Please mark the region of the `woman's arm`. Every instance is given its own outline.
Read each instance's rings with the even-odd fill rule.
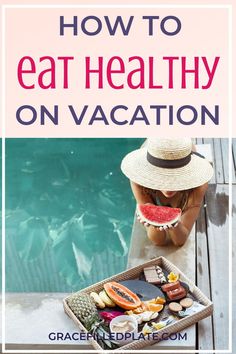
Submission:
[[[199,214],[199,213],[204,196],[208,187],[207,183],[195,189],[194,188],[193,194],[188,203],[186,211],[182,214],[181,219],[177,226],[170,229],[166,230],[167,231],[174,244],[178,246],[182,246],[185,242]]]
[[[166,232],[155,227],[150,225],[149,226],[144,223],[141,220],[140,222],[146,226],[147,234],[149,239],[155,244],[159,246],[164,246],[166,243]],[[136,183],[130,181],[131,188],[135,197],[137,204],[144,204],[148,203],[150,204],[154,204],[151,196],[145,192],[144,188]]]
[[[147,230],[147,234],[150,240],[155,244],[159,246],[164,246],[166,243],[166,234],[165,230],[160,230],[157,228],[153,226],[149,225],[149,226],[142,222],[145,225]],[[137,204],[144,204],[148,203],[150,204],[154,204],[154,203],[151,196],[144,191],[143,187],[131,181],[131,188],[135,197]]]

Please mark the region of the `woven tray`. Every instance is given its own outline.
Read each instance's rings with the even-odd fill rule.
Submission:
[[[166,335],[164,336],[179,332],[204,318],[212,315],[213,311],[213,304],[200,290],[197,286],[184,275],[184,273],[164,257],[159,257],[157,258],[138,266],[132,268],[126,271],[104,280],[80,291],[77,293],[83,293],[98,292],[103,289],[103,285],[109,281],[114,281],[118,282],[120,281],[138,278],[143,269],[148,266],[158,265],[167,271],[179,274],[182,281],[188,284],[190,290],[195,299],[205,306],[205,308],[194,314],[178,320],[177,322],[170,324],[157,332],[160,339],[163,334]],[[129,350],[138,350],[148,345],[156,344],[160,340],[152,339],[147,340],[145,339],[140,339],[124,346],[118,348],[112,351]],[[68,295],[63,301],[64,310],[70,318],[72,318],[81,330],[83,332],[87,333],[87,330],[70,309],[67,303]],[[93,339],[89,339],[89,341],[95,349],[102,351],[103,350],[99,344]]]

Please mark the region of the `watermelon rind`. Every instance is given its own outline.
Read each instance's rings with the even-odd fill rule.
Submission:
[[[141,208],[144,206],[142,203],[141,205],[137,205],[137,214],[140,218],[141,221],[157,227],[170,226],[172,226],[178,222],[181,216],[181,209],[177,208],[172,208],[178,210],[179,210],[179,214],[175,217],[167,222],[168,221],[163,222],[151,220],[144,216],[142,210],[141,212],[140,206]],[[160,206],[154,206],[157,208],[166,208],[170,209],[170,207]],[[145,204],[145,208],[149,206]]]

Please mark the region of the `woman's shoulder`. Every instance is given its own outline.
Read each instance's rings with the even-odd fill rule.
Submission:
[[[208,188],[208,183],[206,183],[202,185],[193,189],[195,195],[199,195],[200,196],[204,195]]]
[[[188,205],[189,207],[192,204],[196,205],[201,204],[202,201],[206,192],[208,187],[208,183],[206,183],[202,185],[193,189],[191,194],[190,195]]]

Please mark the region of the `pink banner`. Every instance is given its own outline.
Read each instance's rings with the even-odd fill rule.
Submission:
[[[91,7],[76,5],[70,7],[57,5],[25,6],[16,5],[12,7],[7,5],[3,10],[3,31],[5,43],[3,49],[5,76],[4,84],[5,100],[4,120],[6,128],[5,135],[9,137],[119,137],[164,136],[227,137],[230,131],[230,82],[231,74],[229,65],[230,51],[230,7],[213,5],[207,7],[203,5],[172,7],[155,5],[151,6],[103,6],[95,5]]]

